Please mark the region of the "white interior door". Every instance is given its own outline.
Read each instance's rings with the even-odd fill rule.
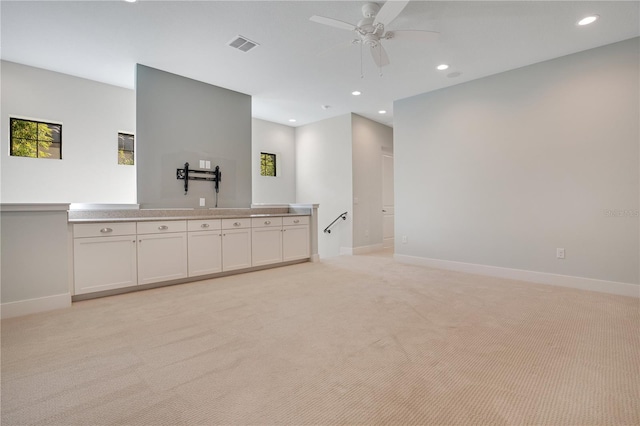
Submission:
[[[383,248],[394,248],[394,175],[393,156],[388,154],[382,154],[382,168],[383,206],[382,210],[383,218]]]

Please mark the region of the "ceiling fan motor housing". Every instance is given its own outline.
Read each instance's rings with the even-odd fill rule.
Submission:
[[[381,35],[384,33],[384,28],[378,25],[374,26],[374,17],[370,18],[365,18],[359,21],[356,28],[362,37],[365,42],[365,38],[369,36],[374,36],[377,41]]]
[[[365,18],[374,18],[380,10],[380,6],[378,4],[374,3],[367,3],[362,6],[362,13]]]
[[[380,37],[374,34],[367,34],[362,36],[362,43],[368,46],[373,48],[377,46],[379,42]]]

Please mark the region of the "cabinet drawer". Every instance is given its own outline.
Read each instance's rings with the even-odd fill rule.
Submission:
[[[198,231],[217,230],[221,229],[221,219],[212,219],[210,220],[188,220],[187,227],[188,231]]]
[[[76,224],[73,226],[74,238],[109,236],[132,235],[136,234],[136,226],[135,222],[126,222],[124,223],[102,223],[80,224]]]
[[[251,224],[252,228],[263,227],[278,227],[282,226],[282,217],[262,217],[258,218],[251,218]]]
[[[180,221],[162,221],[140,222],[137,223],[137,234],[156,234],[163,233],[182,232],[186,232],[187,227],[186,220]]]
[[[251,228],[251,218],[238,218],[236,219],[222,219],[221,222],[222,229],[232,229]]]
[[[309,224],[309,216],[291,216],[287,217],[283,217],[283,225],[287,226],[294,225],[305,225]]]

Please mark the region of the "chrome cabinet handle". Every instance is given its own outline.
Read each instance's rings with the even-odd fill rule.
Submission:
[[[102,233],[110,233],[114,230],[111,228],[103,228],[99,231]]]
[[[235,226],[236,226],[236,227],[241,225],[241,223],[240,222],[236,222],[232,225]]]
[[[169,229],[169,227],[165,225],[161,225],[163,226],[159,226],[158,229],[159,230],[165,230]]]
[[[204,224],[201,224],[201,228],[208,228],[210,225],[206,223],[202,223]]]
[[[271,221],[265,221],[264,224],[266,225],[270,225],[271,223]]]
[[[295,222],[293,223],[299,223],[299,220],[297,219],[293,221]]]

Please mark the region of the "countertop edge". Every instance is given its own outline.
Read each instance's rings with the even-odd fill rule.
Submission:
[[[137,217],[115,218],[86,218],[68,219],[69,224],[98,223],[113,222],[111,223],[132,222],[166,221],[191,220],[203,220],[226,219],[256,218],[267,217],[282,217],[305,216],[310,216],[310,214],[300,213],[276,213],[272,214],[235,215],[226,215],[178,216],[171,217],[167,216],[161,217]]]

